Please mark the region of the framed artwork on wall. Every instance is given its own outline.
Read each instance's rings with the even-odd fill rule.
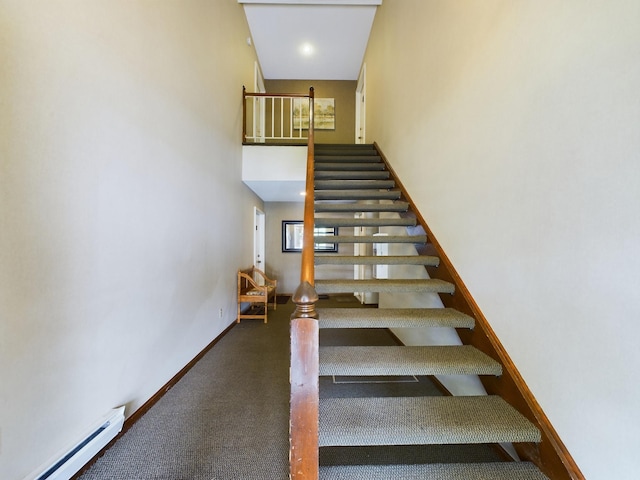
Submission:
[[[335,98],[314,98],[314,128],[318,130],[335,130]],[[294,98],[292,113],[293,119],[293,129],[308,129],[309,125],[309,103],[308,99],[302,98]]]

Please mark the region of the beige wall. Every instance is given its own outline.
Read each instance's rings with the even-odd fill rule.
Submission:
[[[266,263],[268,275],[278,279],[278,292],[285,294],[293,294],[300,283],[301,253],[293,252],[282,252],[282,220],[302,220],[304,206],[303,202],[267,202],[265,206],[266,222]],[[325,265],[316,267],[316,278],[320,279],[331,278],[342,278],[353,275],[353,266],[344,266]],[[339,244],[337,253],[324,253],[321,255],[353,255],[353,244]],[[353,228],[339,229],[340,234],[352,234]],[[328,213],[322,215],[327,217],[333,215]]]
[[[294,252],[282,252],[282,220],[302,220],[304,206],[303,202],[266,202],[265,206],[266,222],[266,263],[268,275],[272,275],[278,279],[278,292],[285,294],[292,294],[300,283],[301,254]]]
[[[0,14],[0,276],[0,479],[21,479],[77,440],[93,423],[115,406],[126,405],[129,416],[235,319],[235,269],[252,261],[253,205],[263,205],[241,182],[241,85],[253,83],[254,50],[246,45],[248,30],[242,8],[236,0],[161,2],[118,0],[31,0],[2,2]]]
[[[382,147],[523,376],[588,479],[596,480],[636,478],[639,467],[636,428],[640,423],[640,389],[637,384],[640,301],[638,290],[640,219],[640,135],[639,2],[630,0],[584,2],[580,0],[456,1],[388,0],[378,9],[367,53],[367,136]]]
[[[314,94],[316,98],[335,98],[335,130],[315,130],[315,143],[355,143],[355,94],[357,82],[353,81],[331,81],[283,80],[265,80],[265,86],[268,93],[308,93],[310,87],[314,86]]]

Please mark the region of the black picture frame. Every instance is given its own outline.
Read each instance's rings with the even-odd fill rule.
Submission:
[[[301,252],[303,241],[303,221],[299,220],[282,220],[282,252]],[[338,252],[338,243],[327,242],[329,243],[315,243],[315,252],[322,253],[333,253]],[[314,236],[323,235],[333,236],[337,235],[337,227],[316,227],[314,230]]]

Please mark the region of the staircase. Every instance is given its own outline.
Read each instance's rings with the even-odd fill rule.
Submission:
[[[540,442],[542,433],[499,395],[482,396],[367,397],[363,398],[321,398],[319,406],[319,448],[415,445],[453,445]],[[384,236],[384,243],[415,244],[418,252],[424,252],[429,241],[400,192],[377,151],[370,145],[315,145],[315,227],[340,227],[338,235],[317,237],[316,241],[324,243],[380,243],[380,237],[371,235],[357,236],[351,234],[351,227],[406,227],[408,234]],[[319,371],[321,376],[382,376],[477,375],[498,377],[503,373],[501,364],[469,344],[446,346],[344,346],[319,347]],[[528,480],[549,478],[530,462],[460,463],[452,458],[450,463],[373,465],[320,466],[320,479],[491,479]],[[404,327],[449,327],[472,330],[475,322],[473,318],[452,308],[319,308],[319,329],[382,329]],[[439,279],[339,279],[315,279],[315,288],[319,295],[364,292],[391,293],[433,293],[451,296],[455,291],[455,284]],[[315,262],[319,271],[323,265],[420,265],[436,268],[441,260],[436,256],[423,254],[406,256],[361,256],[315,255]],[[355,214],[367,212],[367,218],[355,218]]]

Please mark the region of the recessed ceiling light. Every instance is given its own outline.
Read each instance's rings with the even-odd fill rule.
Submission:
[[[306,191],[302,191],[298,193],[301,195],[302,196],[306,196]]]
[[[314,49],[313,45],[307,42],[301,45],[299,50],[303,55],[308,56],[312,55],[314,53]]]

